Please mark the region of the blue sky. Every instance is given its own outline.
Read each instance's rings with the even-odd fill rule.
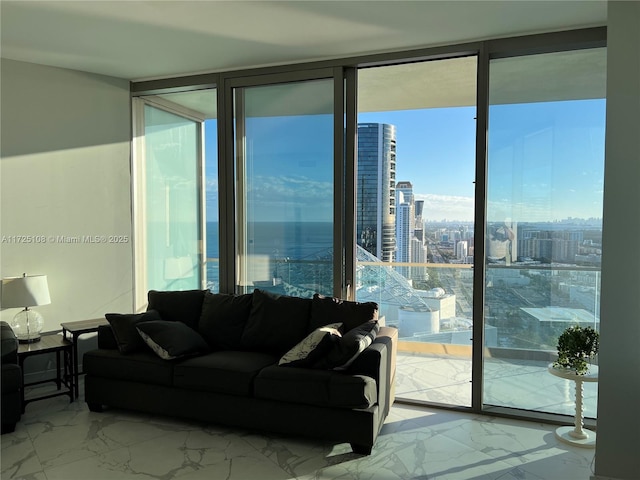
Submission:
[[[573,217],[580,218],[601,217],[604,158],[604,134],[605,100],[584,100],[495,106],[490,108],[488,210],[489,220],[506,217],[519,221],[550,221]],[[251,173],[256,180],[251,187],[254,220],[331,221],[332,163],[332,120],[326,115],[303,117],[281,117],[257,120],[253,126],[249,125]],[[416,198],[425,200],[425,218],[432,220],[450,220],[473,221],[475,152],[475,107],[444,108],[359,114],[359,122],[394,123],[397,133],[396,181],[411,180]],[[208,162],[206,169],[209,188],[207,205],[209,210],[218,209],[214,199],[217,194],[216,162]],[[215,158],[215,122],[207,122],[207,149],[210,158]],[[216,218],[208,213],[209,221]]]

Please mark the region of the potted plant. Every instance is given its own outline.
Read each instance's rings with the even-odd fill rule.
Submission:
[[[581,327],[577,325],[569,327],[559,336],[557,348],[558,352],[558,360],[554,363],[554,367],[561,368],[572,369],[579,375],[585,375],[588,371],[588,362],[598,353],[599,347],[599,333],[591,327]]]

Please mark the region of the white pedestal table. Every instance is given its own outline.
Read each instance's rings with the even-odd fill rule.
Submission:
[[[565,426],[557,428],[555,432],[556,437],[561,441],[572,445],[587,448],[594,448],[596,441],[596,433],[583,428],[583,382],[598,382],[598,367],[590,364],[588,372],[583,375],[578,375],[574,370],[563,368],[555,368],[553,364],[549,364],[548,371],[555,376],[565,379],[574,381],[576,385],[575,403],[576,409],[574,427]]]

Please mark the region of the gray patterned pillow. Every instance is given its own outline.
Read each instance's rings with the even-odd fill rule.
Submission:
[[[325,338],[333,336],[338,337],[342,337],[338,329],[342,326],[342,323],[333,323],[318,328],[312,332],[304,339],[282,356],[278,365],[300,366],[299,367],[315,364],[316,359],[324,355],[326,351],[332,346],[333,342],[329,341],[323,341]]]

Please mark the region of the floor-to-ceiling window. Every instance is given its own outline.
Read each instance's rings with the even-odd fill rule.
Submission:
[[[358,73],[358,124],[356,198],[357,281],[356,300],[377,302],[387,324],[397,326],[400,338],[396,395],[401,399],[425,401],[461,406],[471,406],[471,355],[473,311],[474,192],[476,120],[476,55],[458,58],[360,69]]]
[[[141,132],[136,141],[138,157],[135,172],[138,179],[136,197],[137,278],[143,293],[139,297],[142,302],[145,290],[183,290],[200,288],[204,285],[216,292],[218,283],[217,197],[216,92],[214,88],[192,92],[147,96],[135,102],[137,131]]]
[[[236,279],[238,292],[250,292],[258,288],[276,293],[311,297],[314,293],[333,294],[334,198],[334,152],[333,77],[292,82],[234,88],[235,188],[237,275]]]
[[[567,326],[578,325],[599,329],[599,308],[605,121],[605,91],[606,49],[600,48],[496,59],[490,62],[486,219],[486,232],[484,404],[557,413],[573,413],[574,385],[547,374],[545,367],[554,360],[558,336]],[[586,415],[594,418],[596,411],[597,385],[585,384]],[[494,329],[497,333],[497,342],[490,343]]]

